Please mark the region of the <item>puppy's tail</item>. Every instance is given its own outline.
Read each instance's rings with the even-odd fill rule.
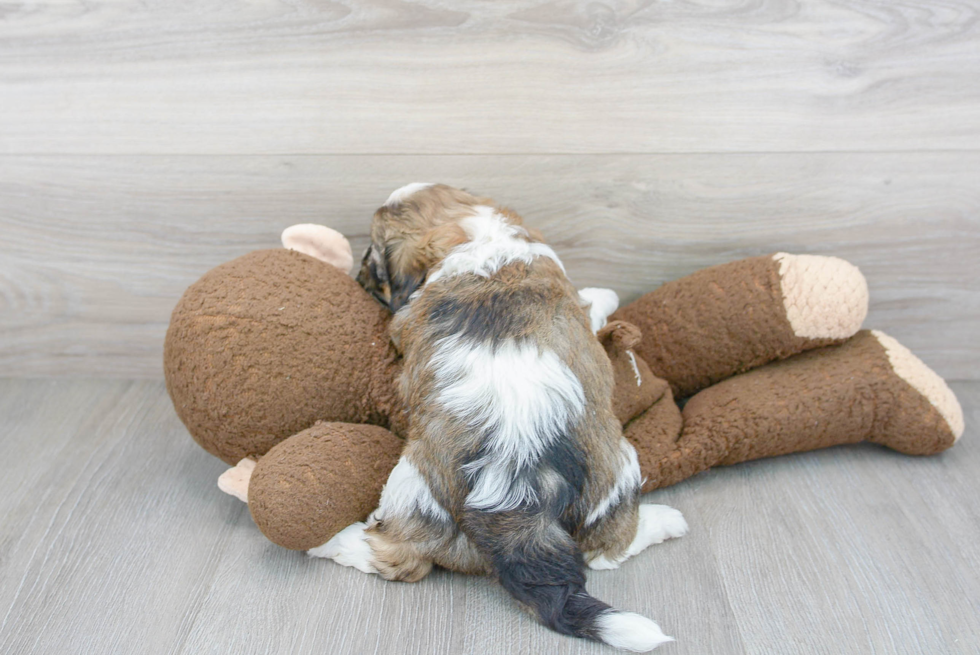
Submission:
[[[674,639],[665,635],[655,622],[638,614],[616,610],[588,594],[585,588],[585,565],[582,553],[569,535],[556,521],[543,529],[524,520],[532,518],[507,512],[493,514],[481,512],[468,516],[469,529],[465,531],[481,550],[489,555],[500,583],[513,597],[532,612],[543,624],[560,633],[599,641],[620,649],[638,652],[646,652]],[[544,517],[537,515],[538,522]]]

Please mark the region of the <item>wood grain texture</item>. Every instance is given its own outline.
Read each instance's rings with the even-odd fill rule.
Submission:
[[[0,652],[27,655],[53,653],[237,653],[363,655],[511,655],[516,654],[597,655],[617,652],[603,646],[555,635],[528,618],[492,581],[438,571],[418,584],[391,583],[272,545],[257,531],[242,503],[217,491],[215,481],[224,466],[194,445],[173,413],[160,381],[0,379],[0,432],[7,468],[0,480]],[[678,642],[662,648],[663,653],[728,655],[873,653],[973,655],[980,640],[980,517],[975,500],[980,492],[980,382],[953,384],[964,407],[968,427],[962,441],[941,456],[915,459],[869,445],[842,447],[717,469],[645,497],[683,510],[692,528],[688,536],[650,549],[615,571],[590,573],[589,590],[612,605],[652,615]]]
[[[80,375],[161,377],[162,341],[172,308],[188,285],[213,266],[257,248],[277,247],[280,230],[296,222],[326,223],[350,235],[356,252],[364,249],[370,215],[391,190],[410,180],[438,180],[479,190],[515,207],[553,243],[576,285],[614,287],[625,303],[665,282],[709,265],[780,250],[841,256],[860,266],[871,286],[871,312],[866,325],[891,333],[948,379],[976,379],[980,368],[980,298],[975,283],[980,274],[980,153],[816,154],[728,155],[241,157],[0,156],[0,369],[7,375]]]
[[[0,153],[421,154],[796,151],[878,151],[980,148],[980,7],[968,0],[914,0],[907,2],[808,0],[691,0],[683,3],[628,0],[576,3],[561,0],[401,0],[295,0],[167,2],[163,3],[104,0],[41,2],[4,2],[0,15]]]

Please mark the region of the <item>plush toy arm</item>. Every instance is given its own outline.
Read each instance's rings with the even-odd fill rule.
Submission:
[[[325,226],[313,224],[298,224],[289,227],[284,230],[281,237],[282,243],[285,248],[298,251],[332,265],[349,274],[353,267],[354,261],[351,247],[348,240],[339,232]]]
[[[840,342],[856,333],[867,314],[867,284],[857,267],[835,257],[779,254],[747,259],[705,269],[681,279],[667,283],[614,313],[611,318],[637,324],[644,337],[635,350],[648,362],[654,374],[667,380],[678,397],[685,397],[737,373],[813,348]]]
[[[678,419],[659,403],[626,426],[626,435],[636,447],[646,481],[644,491],[672,484],[710,467],[868,440],[910,455],[931,455],[951,447],[964,430],[962,411],[955,397],[944,381],[898,342],[879,332],[863,331],[840,346],[812,351],[735,376],[693,396],[684,407],[682,431]],[[672,435],[680,432],[680,438],[673,442]]]
[[[276,445],[257,462],[248,482],[248,505],[255,523],[267,538],[283,547],[296,550],[309,550],[327,542],[342,529],[364,518],[377,507],[384,484],[400,456],[404,442],[389,431],[376,426],[344,423],[319,423]]]

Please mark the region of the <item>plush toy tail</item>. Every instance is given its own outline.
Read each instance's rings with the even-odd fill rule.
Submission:
[[[664,285],[615,312],[610,319],[627,321],[641,328],[642,342],[635,349],[657,376],[669,382],[675,395],[683,398],[738,373],[814,348],[841,342],[856,333],[867,314],[868,292],[865,279],[857,268],[840,258],[780,253],[769,256],[752,258],[708,268]]]
[[[680,423],[663,400],[627,426],[625,433],[637,449],[642,472],[647,478],[644,491],[672,484],[709,467],[869,440],[909,455],[931,455],[951,447],[964,431],[962,408],[943,380],[897,341],[879,332],[862,331],[840,346],[815,350],[730,378],[692,397],[683,409],[683,429],[674,442],[668,432],[680,429]]]
[[[582,553],[569,535],[559,524],[557,518],[553,518],[549,527],[541,528],[542,515],[534,512],[502,512],[468,511],[463,522],[467,535],[482,551],[488,554],[500,583],[510,594],[546,626],[562,634],[599,641],[617,648],[644,653],[674,639],[665,635],[656,623],[638,614],[616,610],[588,594],[585,588],[585,566]]]

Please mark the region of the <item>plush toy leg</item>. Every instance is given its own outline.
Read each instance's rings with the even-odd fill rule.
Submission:
[[[677,397],[685,397],[740,372],[817,347],[828,345],[850,337],[858,330],[867,313],[867,284],[857,268],[836,257],[779,254],[747,259],[705,269],[684,278],[667,283],[614,313],[610,319],[627,321],[641,328],[642,341],[635,350],[648,364],[655,375],[668,381]]]
[[[883,333],[863,331],[842,345],[813,351],[736,376],[705,390],[690,399],[683,411],[684,426],[680,437],[672,447],[664,443],[670,436],[656,435],[653,442],[658,448],[647,448],[640,458],[642,471],[648,478],[643,491],[673,484],[708,467],[868,440],[911,455],[930,455],[949,448],[963,432],[963,416],[958,402],[943,380],[897,342]],[[651,427],[643,415],[627,426],[627,435],[633,443],[645,443],[644,431]]]
[[[265,536],[275,543],[288,549],[305,550],[321,546],[346,527],[365,518],[377,506],[385,480],[398,461],[404,442],[389,431],[376,426],[341,423],[320,423],[275,445],[255,465],[248,484],[248,505],[254,521]]]

